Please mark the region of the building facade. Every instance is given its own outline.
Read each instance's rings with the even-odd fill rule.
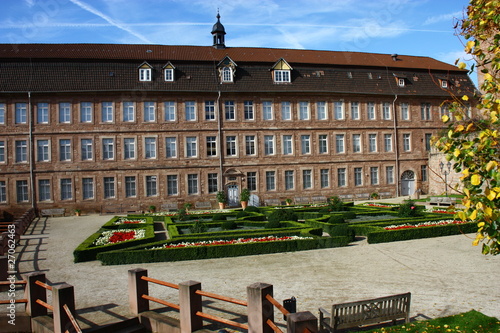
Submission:
[[[218,19],[212,31],[214,46],[115,45],[101,44],[0,44],[0,210],[22,211],[29,207],[44,208],[61,207],[101,212],[104,206],[121,206],[124,212],[173,201],[179,204],[215,200],[216,191],[227,191],[231,205],[237,205],[241,188],[249,188],[260,200],[339,195],[346,198],[365,197],[373,193],[382,193],[388,196],[409,195],[420,189],[424,194],[429,188],[428,157],[431,137],[444,128],[440,117],[447,113],[446,102],[451,96],[472,95],[475,88],[465,71],[430,58],[366,53],[281,49],[225,47],[224,28]]]

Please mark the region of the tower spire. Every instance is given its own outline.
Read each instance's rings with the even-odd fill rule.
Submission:
[[[224,40],[225,38],[225,34],[226,34],[224,26],[221,24],[220,19],[219,9],[218,8],[216,19],[217,17],[217,21],[214,25],[211,34],[212,32],[213,38],[213,47],[217,49],[224,49],[226,48]]]

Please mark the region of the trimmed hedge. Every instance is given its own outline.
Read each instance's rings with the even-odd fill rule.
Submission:
[[[143,228],[147,225],[154,225],[154,220],[152,217],[148,216],[130,216],[130,215],[126,217],[127,218],[120,216],[116,216],[114,217],[109,221],[103,225],[102,224],[102,228],[109,229],[123,229],[125,228],[130,229],[139,228]],[[147,222],[145,223],[136,223],[124,224],[126,223],[120,224],[113,224],[117,221],[121,219],[140,220],[144,220]]]

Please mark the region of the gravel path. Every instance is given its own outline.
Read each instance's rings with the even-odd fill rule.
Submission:
[[[169,282],[178,283],[189,280],[201,281],[203,290],[245,300],[247,286],[256,282],[264,282],[274,285],[274,297],[279,301],[296,296],[298,311],[310,311],[317,316],[318,307],[328,308],[333,303],[353,301],[412,291],[411,317],[418,319],[441,317],[468,311],[474,309],[490,316],[500,317],[500,290],[497,285],[500,274],[500,257],[482,256],[480,248],[471,246],[473,235],[463,235],[371,245],[362,240],[354,243],[347,247],[298,252],[193,261],[111,266],[102,266],[98,261],[74,264],[72,252],[81,242],[112,217],[92,215],[79,217],[60,217],[38,220],[23,238],[17,252],[19,272],[44,271],[50,284],[65,282],[74,286],[79,319],[84,328],[129,317],[127,287],[127,270],[140,267],[148,270],[148,276]],[[152,285],[150,289],[150,295],[177,303],[178,298],[175,290]],[[229,308],[223,303],[225,316],[233,320],[245,311],[235,306]],[[215,302],[206,305],[215,312],[222,304]]]

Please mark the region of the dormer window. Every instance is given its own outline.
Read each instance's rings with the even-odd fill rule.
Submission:
[[[441,82],[441,88],[446,89],[448,88],[448,81],[446,80],[440,80]]]
[[[150,65],[146,62],[145,62],[140,66],[139,67],[139,81],[151,81],[152,79],[152,66]]]
[[[222,82],[233,82],[233,77],[232,68],[228,67],[224,67],[222,70]]]
[[[405,79],[403,78],[398,78],[398,86],[400,87],[404,87],[405,85]]]
[[[175,79],[174,75],[175,67],[169,62],[163,67],[164,73],[164,77],[165,81],[169,82],[173,82]]]
[[[221,83],[230,83],[234,82],[237,64],[229,57],[227,56],[216,66],[218,67],[220,79]]]
[[[272,68],[273,72],[273,78],[275,83],[290,83],[291,81],[291,72],[292,68],[284,59],[280,59]]]

